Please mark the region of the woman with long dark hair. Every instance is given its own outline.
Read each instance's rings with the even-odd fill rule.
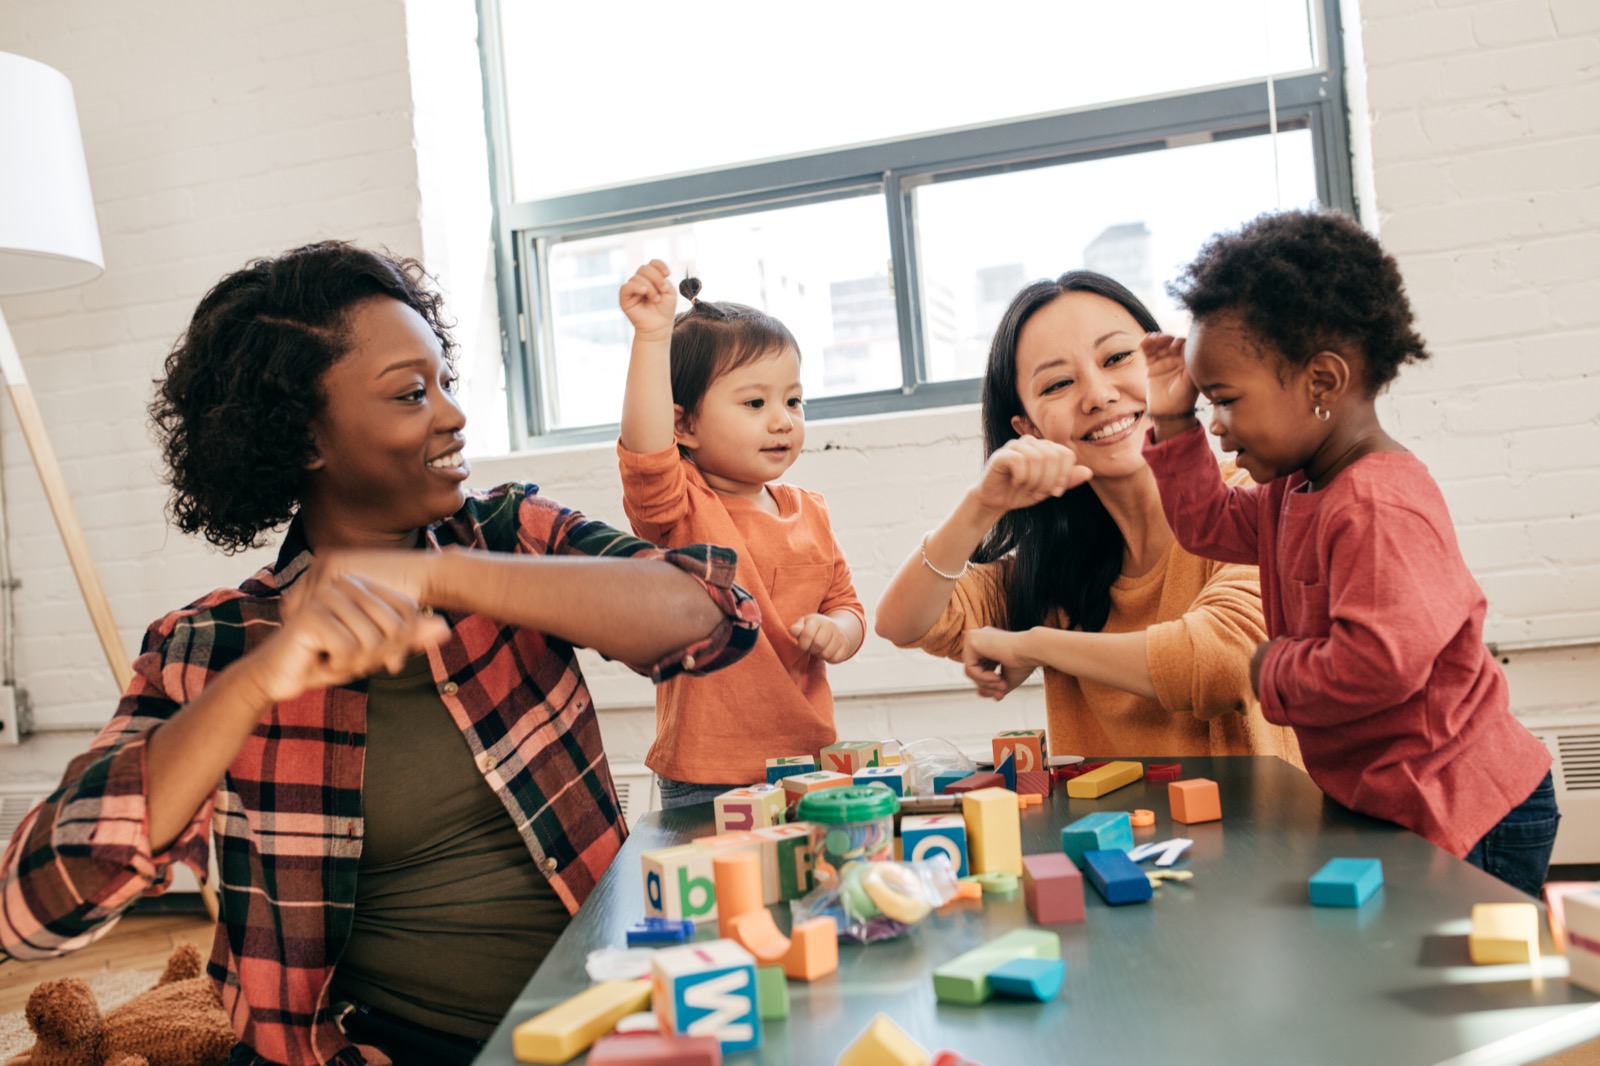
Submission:
[[[1187,554],[1176,542],[1162,511],[1156,483],[1140,452],[1150,421],[1145,409],[1146,369],[1139,341],[1159,324],[1126,287],[1096,272],[1075,271],[1025,287],[1007,308],[991,345],[982,405],[987,460],[982,474],[942,524],[927,533],[888,585],[876,612],[876,632],[895,643],[963,661],[980,694],[998,700],[1043,666],[1051,751],[1103,756],[1276,753],[1299,762],[1292,735],[1259,717],[1248,677],[1249,658],[1264,629],[1256,568],[1216,563]]]

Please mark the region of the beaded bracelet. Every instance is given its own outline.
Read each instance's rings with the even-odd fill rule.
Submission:
[[[964,561],[962,570],[953,574],[944,572],[932,564],[926,553],[926,543],[932,531],[928,531],[921,540],[920,554],[922,564],[937,576],[946,580],[955,581],[960,579],[967,571],[971,565],[970,561]]]

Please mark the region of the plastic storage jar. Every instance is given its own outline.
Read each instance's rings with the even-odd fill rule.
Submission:
[[[840,870],[854,862],[892,860],[894,856],[893,817],[899,809],[899,799],[885,786],[869,785],[827,789],[802,796],[799,804],[798,819],[815,824],[813,839],[814,868],[818,874],[835,877]]]

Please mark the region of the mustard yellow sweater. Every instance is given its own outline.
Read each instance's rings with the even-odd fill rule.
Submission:
[[[1154,569],[1138,577],[1119,577],[1112,587],[1110,612],[1104,633],[1146,631],[1148,662],[1158,696],[1155,701],[1109,686],[1049,669],[1044,670],[1050,749],[1054,754],[1123,757],[1271,754],[1302,766],[1293,731],[1266,722],[1251,691],[1247,666],[1257,644],[1265,639],[1258,570],[1253,566],[1221,563],[1192,556],[1174,543]],[[996,584],[1005,581],[1012,565],[1009,558],[970,568],[958,583],[942,616],[914,646],[936,655],[960,660],[965,630],[995,624]],[[1065,627],[1059,611],[1048,624]]]

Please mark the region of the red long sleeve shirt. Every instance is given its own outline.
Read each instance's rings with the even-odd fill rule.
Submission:
[[[1317,493],[1300,473],[1264,485],[1230,488],[1222,483],[1201,429],[1193,429],[1144,450],[1159,483],[1164,511],[1181,544],[1193,553],[1226,561],[1259,563],[1268,636],[1276,641],[1260,665],[1260,700],[1265,718],[1294,727],[1309,774],[1329,796],[1355,810],[1398,823],[1460,857],[1538,786],[1553,761],[1546,747],[1510,714],[1508,684],[1482,636],[1487,601],[1461,556],[1444,498],[1422,462],[1409,452],[1373,453],[1357,460]]]

